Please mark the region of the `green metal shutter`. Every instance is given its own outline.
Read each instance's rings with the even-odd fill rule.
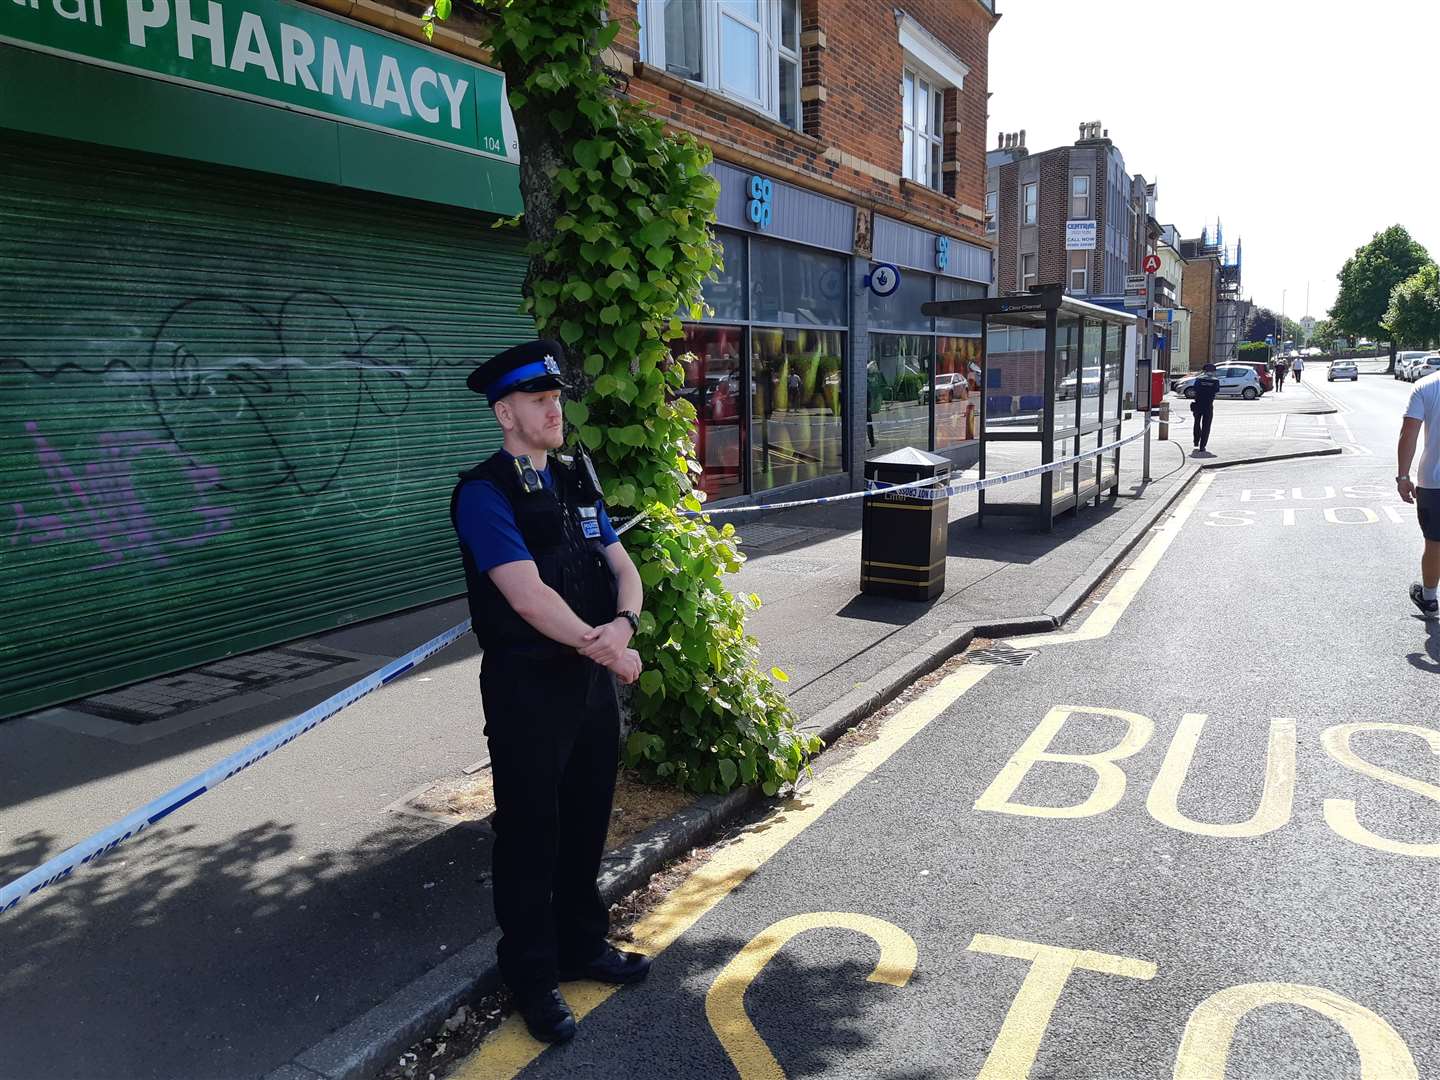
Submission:
[[[519,237],[475,213],[164,159],[0,134],[0,717],[463,592],[463,578],[447,514],[456,471],[485,458],[500,442],[492,413],[463,383],[472,364],[533,333],[530,322],[516,313],[525,265]]]

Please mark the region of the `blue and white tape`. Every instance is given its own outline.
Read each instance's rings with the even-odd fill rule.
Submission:
[[[461,637],[472,627],[468,618],[315,706],[118,821],[86,838],[18,879],[0,887],[0,915],[8,912],[36,893],[69,877],[74,870],[107,854],[188,803],[298,738],[356,701],[392,681]],[[1021,472],[956,484],[920,493],[922,497],[939,498],[978,490],[1039,475],[1114,450],[1144,435],[1150,423],[1142,430],[1110,444]],[[882,495],[914,488],[934,488],[934,478],[895,485],[874,485],[862,491],[786,502],[682,512],[689,516],[738,513],[816,505]],[[645,513],[629,519],[617,531],[622,533],[644,519]]]
[[[40,891],[68,877],[76,868],[96,860],[136,836],[191,801],[298,738],[364,696],[390,682],[459,638],[471,628],[469,618],[322,702],[106,828],[100,830],[25,875],[0,888],[0,915],[7,912]]]

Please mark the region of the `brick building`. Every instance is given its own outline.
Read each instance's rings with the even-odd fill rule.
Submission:
[[[991,254],[983,223],[988,36],[997,18],[992,0],[907,0],[898,6],[865,0],[610,0],[611,15],[626,21],[614,61],[629,77],[628,92],[676,130],[691,133],[712,149],[721,190],[718,215],[726,268],[705,294],[714,314],[688,327],[684,349],[692,354],[685,391],[697,408],[704,485],[716,497],[742,497],[805,481],[812,490],[839,490],[859,484],[867,455],[911,444],[970,461],[978,432],[979,342],[973,327],[927,319],[918,310],[928,300],[984,295],[991,281]]]
[[[1025,132],[1001,134],[987,156],[986,227],[996,245],[996,284],[999,294],[1022,292],[1034,286],[1060,284],[1072,295],[1111,307],[1125,308],[1127,278],[1143,272],[1143,261],[1159,242],[1161,230],[1155,217],[1156,185],[1128,172],[1122,153],[1098,122],[1080,124],[1077,142],[1032,154],[1025,145]],[[1135,393],[1136,356],[1147,360],[1152,352],[1148,314],[1154,297],[1147,295],[1141,304],[1129,306],[1140,319],[1127,341],[1124,379],[1127,396]],[[1066,240],[1078,227],[1091,238]],[[1075,243],[1091,243],[1089,248],[1074,248]]]

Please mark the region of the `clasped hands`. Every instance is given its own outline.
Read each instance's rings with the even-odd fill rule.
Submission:
[[[617,618],[611,622],[587,631],[583,638],[584,644],[577,649],[581,655],[612,671],[621,683],[628,684],[636,682],[642,670],[642,662],[637,651],[628,647],[633,632],[626,619]]]

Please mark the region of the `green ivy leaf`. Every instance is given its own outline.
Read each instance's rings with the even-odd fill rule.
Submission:
[[[790,681],[787,673],[777,667],[772,666],[770,672],[772,679],[783,684]]]
[[[580,339],[584,333],[584,328],[578,323],[572,320],[566,320],[561,324],[560,331],[561,340],[566,344],[572,344]]]
[[[738,769],[734,761],[728,758],[724,758],[719,761],[718,765],[721,781],[727,791],[735,786],[738,775]]]
[[[572,399],[565,402],[564,409],[565,418],[574,426],[579,427],[586,424],[589,418],[589,408],[581,401]]]
[[[664,681],[663,675],[655,669],[648,669],[642,672],[639,681],[640,687],[643,693],[652,696],[663,693]]]

